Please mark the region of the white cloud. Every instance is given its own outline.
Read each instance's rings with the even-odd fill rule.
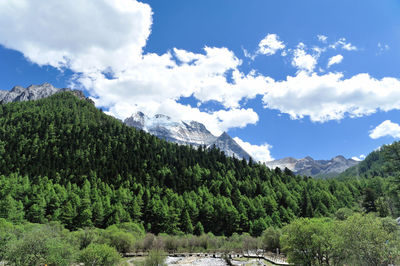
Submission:
[[[138,60],[147,41],[152,23],[151,8],[146,4],[129,0],[108,0],[86,1],[74,0],[62,1],[17,0],[15,1],[0,1],[0,43],[6,47],[22,52],[29,60],[40,65],[51,65],[57,67],[65,66],[76,72],[88,72],[104,70],[110,67],[115,71],[123,70],[133,61]]]
[[[353,51],[358,50],[358,48],[350,43],[345,40],[347,39],[343,38],[341,38],[336,42],[334,43],[329,46],[330,48],[335,49],[340,48],[349,51]]]
[[[263,54],[268,56],[271,55],[275,54],[277,51],[285,48],[285,44],[281,41],[279,40],[279,36],[278,36],[275,34],[268,34],[265,38],[261,40],[258,46],[259,46],[257,53]]]
[[[366,156],[365,155],[361,155],[357,157],[357,156],[352,157],[351,159],[355,160],[356,161],[360,161],[364,160]]]
[[[294,55],[292,61],[292,65],[297,68],[300,70],[298,71],[303,71],[312,72],[317,64],[317,60],[319,56],[319,55],[318,51],[317,53],[313,55],[309,54],[305,51],[306,46],[302,43],[300,43],[294,51]]]
[[[261,145],[254,145],[244,141],[237,137],[232,138],[246,151],[251,155],[254,160],[258,162],[258,161],[265,162],[274,160],[271,155],[270,152],[270,148],[271,150],[272,146],[266,143]]]
[[[328,68],[334,64],[338,64],[342,62],[343,58],[343,56],[339,54],[338,55],[331,57],[328,62],[327,66]]]
[[[382,123],[372,130],[370,132],[369,136],[373,139],[382,138],[380,137],[389,136],[395,138],[400,138],[400,125],[396,123],[391,122],[390,120],[387,120],[383,122]]]
[[[318,40],[321,42],[326,43],[328,38],[327,36],[323,35],[317,35]]]
[[[319,75],[315,73],[300,72],[295,77],[289,76],[285,80],[279,81],[269,82],[267,91],[263,98],[263,102],[267,108],[276,109],[282,112],[290,115],[292,119],[298,119],[308,115],[312,121],[323,122],[330,120],[339,120],[345,117],[346,114],[351,117],[358,117],[372,114],[378,110],[386,111],[400,109],[400,80],[393,78],[374,79],[369,74],[359,74],[344,80],[342,73],[328,73],[324,75]]]

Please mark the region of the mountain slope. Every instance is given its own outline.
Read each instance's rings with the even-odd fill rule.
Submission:
[[[358,176],[371,178],[377,176],[385,177],[392,176],[398,176],[400,172],[400,142],[394,142],[388,145],[384,145],[378,149],[372,152],[361,162],[357,165],[350,168],[345,171],[340,175],[341,177]]]
[[[209,143],[208,147],[212,147],[213,145],[223,151],[228,156],[239,158],[243,158],[244,159],[249,160],[251,156],[234,140],[225,132],[224,132],[214,141],[210,144]]]
[[[180,144],[197,146],[204,145],[208,147],[214,146],[222,150],[229,156],[234,156],[238,158],[243,158],[249,161],[250,155],[239,146],[230,136],[222,135],[219,137],[212,135],[203,124],[195,121],[180,121],[178,122],[172,121],[170,117],[161,114],[155,115],[152,119],[143,114],[144,113],[139,112],[125,120],[125,124],[144,130],[160,138]],[[26,88],[19,86],[14,86],[10,91],[0,90],[0,104],[4,104],[12,102],[17,102],[37,100],[51,96],[57,93],[69,91],[73,92],[77,97],[91,101],[90,99],[86,98],[82,91],[65,88],[60,89],[55,87],[48,83],[40,85],[31,85]]]
[[[117,223],[135,221],[144,225],[148,231],[158,234],[162,232],[173,234],[181,232],[192,233],[193,227],[204,228],[205,232],[228,236],[235,232],[248,232],[258,236],[268,226],[281,226],[299,216],[307,217],[332,215],[340,207],[351,207],[358,202],[359,183],[350,184],[299,177],[289,172],[273,171],[263,165],[225,156],[219,149],[197,149],[165,141],[145,132],[127,126],[118,120],[103,113],[88,101],[81,100],[70,92],[62,92],[40,100],[11,103],[0,105],[0,204],[0,217],[15,221],[28,220],[32,222],[43,223],[50,221],[60,221],[71,229],[94,226],[105,227]]]
[[[137,112],[137,113],[127,118],[124,122],[125,124],[145,131],[162,139],[180,144],[196,146],[204,145],[209,148],[214,146],[225,152],[226,155],[248,160],[251,156],[225,132],[218,137],[211,134],[203,124],[196,121],[175,121],[166,115],[158,114],[151,118],[141,112]]]
[[[358,164],[359,162],[352,159],[347,159],[342,156],[337,156],[329,160],[315,160],[308,156],[302,159],[297,159],[290,157],[285,158],[265,163],[268,167],[273,169],[276,167],[283,169],[286,167],[292,171],[296,174],[309,176],[320,177],[333,177],[343,172],[350,167]]]

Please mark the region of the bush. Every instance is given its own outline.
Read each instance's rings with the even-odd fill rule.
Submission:
[[[166,251],[170,252],[174,252],[178,249],[178,245],[179,243],[177,238],[176,237],[167,235],[163,235],[162,238],[164,245]]]
[[[117,249],[118,252],[122,253],[126,253],[134,251],[135,245],[136,240],[134,236],[130,233],[125,232],[118,229],[114,230],[111,231],[107,229],[105,236],[107,238],[106,243],[113,247]]]
[[[339,229],[339,244],[347,251],[344,253],[346,256],[346,262],[355,263],[359,263],[363,265],[384,265],[393,264],[398,265],[399,261],[399,255],[400,245],[399,232],[397,226],[394,226],[393,220],[387,218],[383,219],[377,217],[373,214],[361,215],[363,214],[355,214],[340,224]]]
[[[150,250],[153,246],[156,238],[154,234],[149,233],[147,234],[146,234],[145,238],[142,240],[141,247],[144,251],[146,251]]]
[[[269,227],[263,232],[262,237],[262,246],[264,250],[275,252],[277,248],[281,249],[280,244],[280,242],[281,230],[277,228],[271,227]]]
[[[145,233],[145,231],[143,225],[141,224],[136,223],[132,222],[126,222],[124,223],[123,223],[116,225],[119,229],[123,230],[126,232],[131,233],[136,237],[144,237]]]
[[[73,241],[78,243],[80,249],[83,249],[90,245],[91,243],[95,243],[98,241],[99,237],[99,233],[98,229],[89,228],[85,228],[71,233],[72,242]]]
[[[354,212],[351,209],[347,208],[340,208],[340,209],[336,211],[335,216],[338,220],[345,220],[349,217],[353,215]]]
[[[70,243],[66,242],[63,232],[60,232],[58,227],[47,226],[38,226],[22,234],[21,238],[10,241],[7,246],[4,257],[4,260],[8,261],[11,265],[38,265],[42,264],[55,265],[71,265],[75,260],[75,254],[77,253],[77,249],[73,247]]]
[[[149,254],[144,263],[144,266],[161,266],[166,265],[165,262],[165,253],[160,250],[151,250],[149,253]]]
[[[6,221],[5,219],[1,218],[0,219],[0,261],[4,260],[4,256],[6,251],[6,248],[11,240],[14,240],[16,237],[15,233],[12,231],[14,231],[14,227],[12,223]]]
[[[290,262],[296,265],[321,265],[342,264],[338,260],[342,258],[342,252],[339,248],[334,246],[337,233],[335,230],[337,227],[337,222],[326,218],[315,218],[311,219],[305,218],[299,218],[283,228],[283,233],[281,239],[281,243],[284,251],[288,256],[289,262]]]
[[[399,253],[400,248],[399,229],[392,219],[388,218],[381,219],[373,214],[361,214],[357,213],[342,221],[318,218],[309,219],[305,218],[298,219],[283,228],[283,234],[281,238],[282,245],[289,258],[289,262],[301,265],[340,265],[344,264],[349,265],[399,265],[400,254]]]
[[[93,266],[97,265],[108,266],[112,266],[117,264],[121,261],[121,257],[115,248],[111,247],[106,244],[90,244],[89,246],[80,252],[80,260],[78,260],[86,265],[84,266]]]

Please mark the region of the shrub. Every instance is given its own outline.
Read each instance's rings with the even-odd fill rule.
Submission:
[[[134,236],[139,237],[144,237],[145,233],[145,231],[143,225],[141,224],[136,223],[132,222],[127,222],[116,225],[118,228],[125,231],[126,232],[132,233]]]
[[[165,262],[165,253],[160,250],[151,250],[149,253],[149,254],[144,263],[144,266],[161,266],[166,265]]]
[[[85,266],[93,266],[97,265],[108,266],[112,266],[117,264],[121,261],[121,257],[115,248],[111,247],[106,244],[90,244],[89,246],[80,252],[80,257],[79,261],[85,264]]]
[[[280,244],[280,242],[281,230],[273,227],[269,227],[263,232],[262,237],[262,246],[264,250],[275,252],[277,248],[281,249]]]
[[[78,243],[80,249],[83,249],[90,245],[91,243],[95,243],[98,241],[99,235],[98,229],[86,228],[71,233],[72,242],[73,241]]]
[[[11,265],[38,265],[42,264],[55,265],[71,265],[75,260],[75,255],[77,252],[76,248],[66,241],[64,237],[58,229],[51,226],[37,226],[37,227],[23,233],[21,238],[10,241],[7,246],[5,253],[4,260],[8,261]]]

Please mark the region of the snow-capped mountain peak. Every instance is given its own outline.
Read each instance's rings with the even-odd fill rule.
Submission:
[[[126,125],[138,128],[165,140],[174,142],[179,144],[197,146],[204,145],[207,147],[213,147],[214,145],[223,151],[229,156],[234,156],[237,158],[242,158],[249,159],[250,155],[245,151],[225,132],[218,137],[213,135],[202,123],[195,121],[176,121],[171,117],[161,114],[157,114],[152,117],[147,116],[141,112],[137,112],[130,117],[126,118],[124,122]]]

